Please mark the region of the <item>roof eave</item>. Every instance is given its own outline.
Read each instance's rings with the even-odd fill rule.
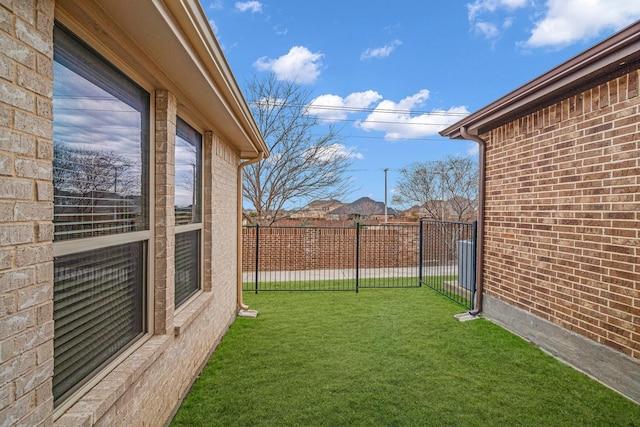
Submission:
[[[197,0],[153,0],[132,2],[128,0],[94,0],[119,28],[146,56],[145,61],[153,67],[154,72],[161,72],[157,79],[182,95],[189,102],[189,107],[205,120],[225,142],[234,148],[243,159],[255,158],[262,153],[266,157],[270,153],[234,77],[201,6]],[[63,0],[68,9],[73,7],[73,0]],[[89,8],[90,2],[81,6]]]
[[[461,128],[465,128],[470,134],[478,135],[521,116],[525,113],[557,101],[559,95],[570,93],[577,88],[582,87],[605,76],[624,72],[629,69],[638,67],[640,60],[640,20],[591,48],[576,56],[465,118],[441,131],[439,135],[453,139],[464,139],[461,134]]]

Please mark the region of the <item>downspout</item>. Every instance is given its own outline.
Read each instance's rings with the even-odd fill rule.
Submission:
[[[242,286],[243,280],[242,261],[243,263],[242,248],[243,237],[242,226],[243,200],[243,181],[242,176],[244,167],[254,164],[263,159],[264,155],[264,151],[260,151],[257,157],[241,163],[238,165],[237,174],[237,209],[238,213],[237,230],[238,239],[237,240],[237,312],[246,311],[249,307],[243,303],[243,293]]]
[[[469,311],[470,315],[475,316],[481,313],[483,300],[483,285],[484,281],[483,276],[484,228],[485,192],[485,160],[486,142],[480,136],[469,134],[464,126],[460,128],[460,135],[465,139],[477,142],[479,146],[479,177],[478,200],[478,217],[477,240],[476,267],[476,292],[473,310]]]

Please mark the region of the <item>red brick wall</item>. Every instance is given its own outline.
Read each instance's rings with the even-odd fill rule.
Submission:
[[[261,227],[259,231],[260,235],[260,271],[281,271],[327,269],[355,269],[356,228],[322,228],[308,227],[300,228],[278,227],[273,228]],[[418,265],[419,243],[419,225],[406,226],[384,227],[365,227],[360,230],[360,268],[398,268]],[[255,271],[255,228],[243,228],[243,271]]]
[[[640,360],[640,120],[637,71],[593,88],[482,135],[487,142],[486,162],[485,257],[484,273],[486,293]]]
[[[286,271],[328,269],[355,269],[356,249],[356,229],[352,227],[259,227],[259,271]],[[359,253],[359,268],[394,268],[417,267],[419,262],[420,228],[419,222],[411,225],[367,226],[360,228]],[[427,222],[423,223],[423,260],[429,265],[437,265],[453,262],[457,259],[458,241],[472,239],[473,227],[469,224]],[[243,271],[248,272],[255,271],[256,239],[256,227],[243,228]]]

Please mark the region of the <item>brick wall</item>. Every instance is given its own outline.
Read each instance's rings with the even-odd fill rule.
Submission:
[[[52,135],[52,31],[54,8],[53,1],[3,1],[0,6],[0,144],[0,425],[50,423],[53,404],[51,378],[53,370],[53,295],[52,240],[53,236]]]
[[[212,135],[212,153],[213,165],[210,177],[211,195],[210,210],[209,217],[205,212],[205,225],[211,224],[212,237],[204,241],[212,247],[204,266],[210,266],[211,272],[211,279],[207,285],[213,293],[219,306],[218,310],[227,315],[235,313],[237,298],[237,267],[238,249],[237,172],[237,168],[240,160],[236,154],[215,135]],[[219,330],[224,324],[216,324],[215,328]]]
[[[165,425],[236,315],[237,207],[237,177],[238,153],[211,131],[206,131],[203,143],[204,168],[203,289],[177,309],[173,308],[174,167],[173,144],[176,114],[189,99],[180,99],[165,89],[150,90],[156,97],[152,107],[156,133],[152,137],[155,163],[154,212],[150,246],[153,250],[149,266],[150,298],[154,300],[151,323],[154,327],[79,391],[78,395],[54,408],[52,386],[54,360],[53,281],[53,125],[52,120],[54,8],[61,19],[87,4],[48,0],[0,0],[0,186],[0,425],[48,425],[67,426],[90,425]],[[89,24],[81,12],[71,20],[78,27]],[[112,21],[103,27],[114,28]]]
[[[640,360],[640,118],[638,90],[638,71],[634,72],[590,89],[482,135],[487,142],[486,164],[485,257],[484,273],[486,293],[533,314]]]
[[[203,139],[204,171],[204,240],[203,291],[198,297],[174,311],[156,308],[156,321],[165,314],[163,327],[129,357],[123,361],[56,421],[54,425],[61,427],[82,425],[113,426],[147,425],[153,426],[166,424],[213,351],[236,316],[236,297],[237,225],[236,192],[238,156],[219,138],[212,132],[206,132]],[[156,277],[156,293],[172,300],[172,283],[168,293],[163,287],[164,279]],[[166,261],[156,259],[157,268],[163,267],[171,276],[171,267]],[[169,99],[172,105],[176,99],[166,93],[159,98]],[[166,150],[156,150],[163,156]],[[159,250],[157,258],[166,252]],[[168,234],[173,235],[172,229],[167,229]],[[171,215],[172,209],[164,213]],[[163,276],[162,270],[156,276]]]
[[[327,269],[354,269],[356,254],[356,228],[272,227],[260,227],[259,232],[259,271],[285,271]],[[359,267],[364,268],[395,268],[417,266],[419,257],[419,225],[409,226],[365,227],[360,230],[360,258]],[[255,271],[256,227],[243,228],[243,272]],[[433,240],[429,248],[435,256],[440,256],[445,250],[446,243],[439,237]],[[425,238],[430,238],[432,230],[425,229]]]

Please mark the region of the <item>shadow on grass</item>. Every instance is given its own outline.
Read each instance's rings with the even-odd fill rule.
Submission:
[[[483,319],[461,323],[452,317],[462,309],[426,287],[413,289],[371,289],[358,294],[337,292],[245,294],[245,301],[261,313],[256,319],[240,318],[233,324],[174,418],[172,426],[528,426],[640,426],[640,407],[501,328]]]

